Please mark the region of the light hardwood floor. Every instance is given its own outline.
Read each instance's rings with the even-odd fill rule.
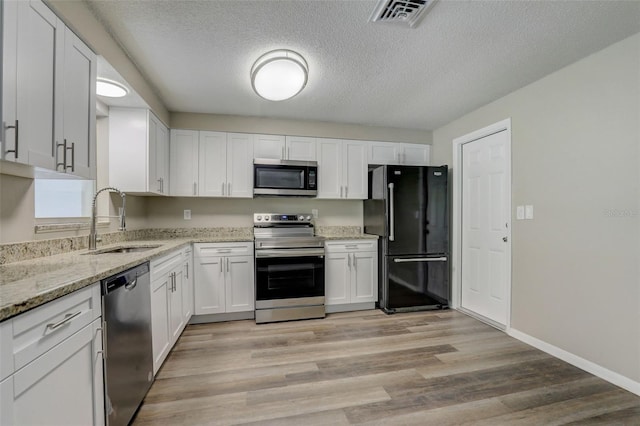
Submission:
[[[257,325],[252,320],[188,326],[159,373],[136,417],[134,425],[256,424],[267,425],[459,425],[463,424],[486,425],[640,425],[640,398],[581,370],[516,340],[493,328],[453,310],[388,315],[376,310],[329,315],[326,319]]]

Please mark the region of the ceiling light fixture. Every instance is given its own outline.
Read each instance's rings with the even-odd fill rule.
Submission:
[[[282,101],[293,97],[299,93],[306,85],[308,77],[308,66],[304,58],[299,54],[293,51],[284,49],[269,51],[256,60],[251,69],[251,81],[254,91],[262,98],[273,101]]]
[[[96,85],[96,91],[97,95],[108,97],[123,97],[127,95],[129,91],[125,86],[117,82],[110,80],[102,78],[98,78]]]

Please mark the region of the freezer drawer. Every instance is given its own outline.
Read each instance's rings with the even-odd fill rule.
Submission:
[[[412,310],[420,308],[431,309],[448,307],[450,297],[449,274],[449,260],[447,255],[440,256],[386,256],[381,290],[381,308],[390,312],[397,310]]]

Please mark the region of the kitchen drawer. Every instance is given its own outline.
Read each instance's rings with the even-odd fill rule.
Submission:
[[[232,243],[200,243],[194,244],[195,252],[195,257],[218,256],[254,255],[254,247],[253,243],[243,242],[234,242]]]
[[[174,269],[178,265],[182,263],[183,259],[183,254],[182,250],[177,250],[173,252],[160,258],[151,260],[150,265],[150,278],[153,282],[156,278],[161,277],[167,274]]]
[[[333,241],[325,241],[325,249],[329,252],[337,253],[341,252],[368,251],[377,251],[377,240],[335,240]]]
[[[101,304],[100,283],[90,286],[36,308],[9,320],[8,326],[3,323],[3,331],[1,336],[4,340],[6,332],[9,349],[5,348],[5,340],[2,341],[2,363],[5,364],[5,354],[11,357],[8,365],[13,364],[13,372],[21,368],[101,316]]]

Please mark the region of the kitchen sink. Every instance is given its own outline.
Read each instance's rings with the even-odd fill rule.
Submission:
[[[97,255],[100,254],[112,254],[133,253],[142,252],[160,247],[158,244],[153,246],[127,246],[91,251],[83,254]]]

